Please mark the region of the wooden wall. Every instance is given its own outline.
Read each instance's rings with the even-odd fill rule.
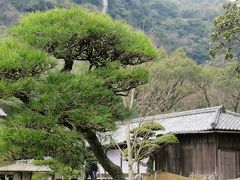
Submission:
[[[218,144],[217,142],[218,152],[217,150],[218,162],[217,167],[218,171],[219,179],[223,180],[227,179],[231,179],[235,178],[240,177],[240,134],[236,134],[231,133],[227,134],[218,134],[217,136]]]
[[[219,176],[219,180],[224,180],[228,178],[235,178],[240,177],[240,134],[214,133],[207,134],[191,134],[179,135],[177,136],[180,142],[179,144],[167,146],[159,150],[156,154],[156,169],[164,172],[168,172],[185,176],[196,175],[206,175],[215,174]]]
[[[176,145],[170,145],[163,148],[156,154],[157,162],[156,166],[158,170],[161,170],[165,172],[169,172],[185,176],[188,176],[192,174],[212,174],[215,172],[216,156],[216,136],[213,134],[192,134],[188,135],[179,135],[177,136],[180,143]]]

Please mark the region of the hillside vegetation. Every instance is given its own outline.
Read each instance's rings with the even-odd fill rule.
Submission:
[[[173,51],[180,47],[186,51],[187,55],[201,63],[209,58],[208,53],[209,46],[208,45],[208,38],[212,28],[212,23],[214,19],[221,11],[221,1],[211,1],[189,0],[150,0],[152,1],[137,0],[131,1],[125,0],[125,3],[116,0],[114,1],[110,1],[110,14],[114,17],[126,19],[129,22],[135,26],[143,30],[149,34],[158,46],[163,46],[168,52]],[[113,8],[115,7],[122,7],[120,8]]]
[[[209,52],[209,34],[211,31],[214,18],[222,12],[222,3],[227,0],[211,0],[213,1],[205,0],[153,0],[149,1],[143,0],[111,0],[109,3],[109,7],[108,12],[112,17],[125,20],[136,27],[136,28],[144,31],[152,38],[156,45],[164,47],[168,52],[172,52],[179,47],[186,51],[187,55],[195,60],[199,63],[203,63],[205,60],[209,60],[208,50]],[[23,13],[35,11],[43,11],[57,7],[64,7],[80,5],[94,10],[102,8],[102,0],[20,0],[0,0],[0,27],[1,29],[14,23]]]

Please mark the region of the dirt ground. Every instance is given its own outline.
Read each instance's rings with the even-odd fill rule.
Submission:
[[[199,177],[185,177],[169,173],[160,173],[158,174],[149,176],[145,176],[144,180],[201,180],[201,178]]]

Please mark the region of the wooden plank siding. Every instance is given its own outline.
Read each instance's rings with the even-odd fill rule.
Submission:
[[[223,133],[217,135],[218,145],[217,143],[218,148],[218,152],[217,150],[218,156],[218,165],[217,163],[218,169],[218,175],[220,180],[231,179],[240,177],[240,134],[232,134],[234,133],[228,134],[223,134]]]
[[[216,161],[216,136],[213,134],[205,135],[207,134],[198,134],[196,135],[179,135],[177,136],[180,143],[176,145],[170,145],[163,148],[158,152],[156,154],[156,168],[161,171],[173,173],[185,176],[188,176],[192,174],[212,174],[216,171],[215,167]]]
[[[219,150],[219,178],[224,180],[227,179],[232,179],[238,177],[240,177],[239,174],[240,169],[239,168],[239,159],[240,151],[223,150]]]
[[[227,179],[240,177],[240,134],[226,133],[203,133],[201,134],[194,134],[176,135],[181,143],[174,145],[169,145],[162,148],[156,153],[156,169],[163,172],[167,172],[181,175],[185,176],[196,175],[206,175],[215,174],[219,176],[219,180],[223,180]]]

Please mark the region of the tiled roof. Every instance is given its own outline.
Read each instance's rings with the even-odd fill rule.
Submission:
[[[240,115],[236,113],[229,111],[224,112],[226,113],[221,113],[218,119],[217,120],[217,127],[216,125],[215,129],[224,130],[240,131]]]
[[[50,168],[49,166],[37,166],[33,164],[30,162],[24,162],[23,160],[19,160],[21,161],[18,161],[14,164],[9,165],[1,167],[0,168],[0,172],[40,172],[44,173],[42,172],[48,173],[53,172]]]
[[[163,115],[152,116],[144,118],[140,118],[134,119],[130,121],[130,129],[134,128],[139,126],[141,122],[154,121],[159,123],[164,126],[165,130],[157,132],[159,134],[164,134],[168,133],[175,134],[201,133],[203,133],[218,131],[235,131],[240,133],[240,114],[235,113],[230,111],[226,111],[223,106],[218,106],[209,108],[193,110],[174,113],[167,114]],[[113,138],[118,142],[125,142],[125,135],[127,124],[121,124],[117,130],[117,131],[113,133]]]

